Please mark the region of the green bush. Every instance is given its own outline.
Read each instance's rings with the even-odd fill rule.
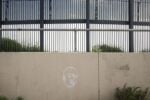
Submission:
[[[22,49],[22,51],[27,52],[32,52],[30,51],[35,52],[40,52],[40,48],[37,46],[31,46],[33,47],[27,46],[23,46]]]
[[[19,43],[17,41],[6,38],[2,38],[4,39],[1,39],[0,43],[1,45],[0,51],[4,52],[2,51],[7,52],[14,52],[18,51],[18,52],[22,50],[22,45]]]
[[[8,100],[8,98],[4,96],[0,96],[0,100]]]
[[[24,100],[24,98],[20,96],[16,97],[16,100]]]
[[[95,45],[94,47],[93,45],[92,52],[124,52],[119,48],[115,47],[106,45]]]
[[[37,46],[26,46],[22,45],[15,40],[13,40],[6,38],[2,38],[0,42],[0,52],[39,52],[40,50],[41,49]]]
[[[9,99],[5,96],[0,96],[0,100],[7,100]],[[24,98],[20,96],[19,96],[14,99],[16,100],[24,100]]]
[[[148,49],[144,49],[146,50],[142,50],[142,52],[150,52],[150,50]]]
[[[125,84],[123,88],[116,88],[115,96],[117,100],[150,100],[150,93],[148,88],[147,88],[144,90],[143,90],[139,87],[127,87]]]

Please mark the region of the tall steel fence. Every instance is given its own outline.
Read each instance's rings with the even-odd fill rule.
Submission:
[[[0,28],[3,29],[123,29],[150,29],[150,0],[0,0]],[[150,31],[87,31],[89,30],[83,31],[47,31],[43,30],[29,31],[6,31],[0,30],[0,52],[11,51],[16,51],[23,52],[30,51],[59,52],[91,52],[91,51],[95,52],[99,51],[104,52],[150,52]]]

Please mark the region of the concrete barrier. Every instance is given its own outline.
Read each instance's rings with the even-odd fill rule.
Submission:
[[[99,57],[100,78],[100,96],[101,100],[112,100],[113,97],[114,99],[114,94],[116,87],[123,87],[124,84],[126,84],[130,86],[139,86],[144,88],[146,87],[150,87],[150,77],[149,79],[150,73],[150,54],[142,53],[144,54],[136,53],[127,54],[121,53],[123,54],[100,54]]]
[[[126,83],[132,86],[150,87],[150,78],[149,80],[150,72],[150,64],[149,60],[150,58],[150,54],[146,53],[137,54],[117,53],[118,54],[112,53],[114,54],[108,53],[101,54],[93,53],[81,53],[63,54],[55,53],[57,54],[45,53],[0,53],[0,94],[8,96],[12,100],[17,96],[22,96],[26,100],[99,100],[97,99],[104,100],[110,100],[114,99],[115,88],[121,86],[121,87]]]

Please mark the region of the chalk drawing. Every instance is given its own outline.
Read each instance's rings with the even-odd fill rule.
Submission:
[[[64,81],[66,86],[69,88],[74,88],[77,83],[78,75],[77,71],[75,67],[70,66],[66,68],[63,72],[63,81]]]

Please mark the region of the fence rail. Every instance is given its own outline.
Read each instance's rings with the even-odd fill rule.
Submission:
[[[122,31],[122,32],[126,31],[124,32],[128,31],[127,32],[132,31],[135,32],[133,31],[138,32],[150,32],[150,29],[47,29],[43,28],[35,29],[23,29],[19,28],[15,29],[8,28],[10,29],[0,29],[0,31]]]

